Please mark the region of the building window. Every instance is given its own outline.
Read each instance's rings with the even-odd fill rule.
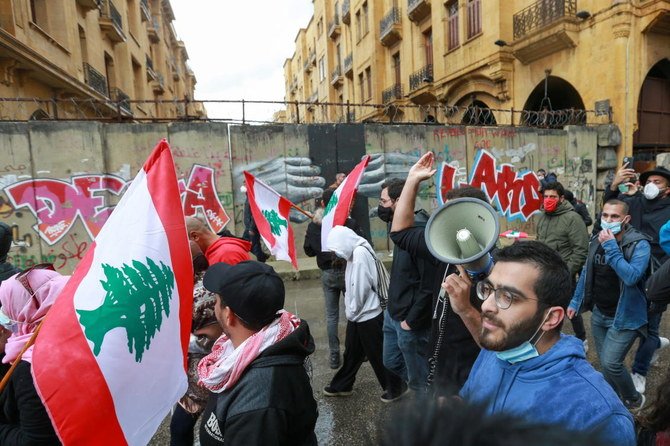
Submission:
[[[356,35],[357,41],[360,41],[362,36],[362,29],[361,16],[361,12],[360,10],[356,12]]]
[[[394,85],[399,85],[401,82],[401,71],[400,56],[400,52],[396,52],[392,57],[393,62],[394,78]]]
[[[367,0],[362,6],[363,16],[362,21],[363,19],[363,35],[367,34],[369,30],[369,22],[368,9],[368,5]]]
[[[481,15],[480,0],[468,0],[467,6],[468,22],[468,38],[471,38],[481,33]]]
[[[48,30],[48,19],[47,4],[46,0],[30,0],[31,16],[31,21],[38,26],[44,30]]]
[[[364,87],[365,85],[364,77],[364,73],[360,72],[358,76],[359,89],[360,95],[360,101],[363,102],[365,97]]]
[[[457,0],[454,0],[446,5],[447,10],[447,14],[448,38],[447,37],[448,45],[448,49],[456,48],[459,44],[459,36],[458,23],[459,19],[458,2]]]
[[[426,65],[433,65],[433,51],[432,34],[432,30],[430,29],[423,33],[425,58]]]
[[[325,71],[325,61],[323,55],[319,60],[319,81],[323,81],[324,80],[326,76]]]
[[[317,24],[317,36],[321,36],[323,32],[323,18],[320,18]]]
[[[372,83],[371,68],[369,67],[365,69],[367,84],[367,97],[366,97],[369,101],[372,97]]]

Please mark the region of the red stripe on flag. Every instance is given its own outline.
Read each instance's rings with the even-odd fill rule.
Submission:
[[[147,177],[147,186],[154,205],[165,231],[169,245],[170,257],[180,299],[180,319],[182,351],[185,371],[187,370],[187,355],[192,319],[193,285],[193,266],[185,223],[185,219],[179,198],[180,196],[174,162],[167,142],[163,139],[158,145],[144,166]]]
[[[32,373],[35,385],[62,443],[68,446],[81,445],[126,445],[126,439],[115,414],[115,407],[105,379],[82,331],[75,313],[73,301],[74,295],[84,277],[88,274],[93,259],[96,246],[94,241],[77,268],[77,274],[70,279],[46,317],[34,348]],[[79,417],[80,413],[88,413],[88,418]],[[77,376],[71,376],[72,369],[77,372]],[[58,367],[66,362],[68,367]]]
[[[349,215],[352,201],[354,197],[364,171],[368,164],[370,159],[370,155],[366,155],[363,159],[347,176],[341,192],[338,198],[338,203],[334,211],[333,222],[332,226],[344,225]]]
[[[290,211],[292,207],[292,203],[288,200],[281,196],[278,206],[280,214],[286,219],[288,228],[288,243],[289,255],[291,259],[292,264],[297,271],[298,268],[295,246],[293,229],[289,219]]]
[[[245,181],[247,189],[248,200],[254,221],[259,232],[268,242],[272,246],[274,246],[276,242],[275,238],[272,234],[271,226],[263,215],[256,202],[254,186],[255,181],[255,177],[247,171],[244,171]]]

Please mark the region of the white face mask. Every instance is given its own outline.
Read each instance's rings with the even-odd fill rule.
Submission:
[[[644,188],[643,190],[643,194],[648,200],[652,200],[658,197],[660,190],[656,184],[652,183],[647,183]]]

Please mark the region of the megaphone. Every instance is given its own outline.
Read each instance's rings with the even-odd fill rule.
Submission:
[[[470,274],[477,274],[487,271],[492,261],[489,252],[496,243],[499,233],[499,225],[498,214],[492,206],[481,200],[473,198],[460,198],[449,201],[435,211],[426,225],[425,234],[426,243],[431,253],[438,259],[446,263],[463,265]]]

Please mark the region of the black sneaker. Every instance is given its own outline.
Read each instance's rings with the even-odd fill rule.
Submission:
[[[644,394],[638,393],[638,398],[634,401],[627,400],[623,402],[627,409],[633,413],[637,413],[638,412],[643,408],[646,401]]]
[[[331,353],[330,355],[329,364],[331,369],[338,369],[340,366],[340,354],[338,353]]]
[[[340,391],[333,388],[329,385],[329,386],[324,387],[323,392],[324,395],[330,397],[344,397],[352,395],[353,391],[352,390],[346,391]]]
[[[399,400],[409,393],[410,390],[406,384],[404,384],[402,390],[397,394],[392,394],[388,391],[385,391],[380,398],[383,403],[391,403]]]

